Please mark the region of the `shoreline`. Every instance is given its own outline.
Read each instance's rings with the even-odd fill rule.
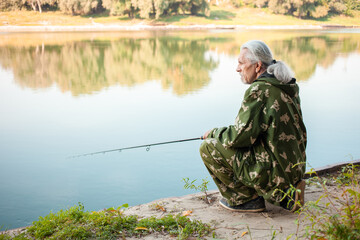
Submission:
[[[214,24],[196,25],[187,25],[181,26],[169,24],[170,25],[155,25],[143,24],[125,25],[113,24],[105,25],[96,23],[91,25],[76,25],[72,26],[64,25],[66,26],[58,25],[45,25],[23,26],[12,25],[0,26],[0,33],[11,33],[34,32],[100,32],[123,31],[146,31],[150,30],[165,31],[180,31],[203,30],[313,30],[336,29],[360,29],[360,26],[331,25],[218,25]]]
[[[127,214],[134,214],[143,217],[148,217],[152,216],[161,217],[167,212],[172,212],[170,211],[155,211],[152,206],[160,203],[166,207],[166,209],[176,209],[181,212],[186,210],[190,210],[193,212],[192,216],[205,222],[216,219],[216,221],[227,224],[225,220],[234,220],[239,217],[241,219],[245,216],[251,218],[253,223],[260,226],[268,224],[269,219],[276,218],[281,220],[277,225],[280,230],[285,224],[289,224],[288,228],[284,233],[291,233],[294,223],[288,219],[294,220],[296,219],[296,215],[279,207],[266,203],[267,211],[259,214],[255,213],[240,213],[230,212],[219,207],[217,203],[207,204],[203,201],[199,201],[199,196],[204,194],[201,192],[180,196],[157,199],[148,203],[132,206],[123,211]],[[311,178],[315,171],[318,176],[325,176],[337,172],[343,167],[349,164],[360,166],[360,159],[328,165],[314,169],[313,169],[305,174],[304,179]],[[322,189],[318,189],[313,186],[306,186],[306,200],[314,201],[320,194]],[[19,234],[26,230],[29,226],[22,227],[0,231],[0,234]],[[207,193],[217,199],[221,198],[218,190],[211,190]],[[220,227],[225,229],[226,233],[222,231],[222,235],[228,236],[229,232],[233,232],[233,229],[226,230],[227,227]],[[266,233],[269,229],[264,228],[257,233],[261,235]],[[246,230],[246,228],[242,228],[242,230]],[[272,217],[268,218],[270,214]]]

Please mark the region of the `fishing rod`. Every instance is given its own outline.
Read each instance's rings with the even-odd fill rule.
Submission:
[[[83,154],[72,156],[69,158],[73,158],[86,156],[98,154],[104,154],[109,152],[113,152],[117,151],[120,152],[124,150],[134,149],[137,148],[141,148],[146,147],[146,151],[149,151],[151,146],[161,145],[168,144],[184,142],[198,140],[202,140],[205,138],[201,137],[197,137],[197,138],[184,139],[171,141],[155,143],[141,145],[128,147],[121,148],[108,150],[95,152]]]

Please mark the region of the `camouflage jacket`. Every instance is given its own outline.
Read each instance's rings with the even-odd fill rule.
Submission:
[[[281,185],[285,188],[301,179],[305,171],[305,163],[306,159],[305,150],[307,141],[306,134],[306,130],[303,120],[300,105],[299,88],[294,79],[289,84],[282,84],[272,75],[265,73],[252,83],[245,93],[244,99],[234,124],[227,127],[217,128],[212,129],[208,137],[213,138],[217,138],[225,148],[233,148],[237,150],[237,154],[232,163],[235,174],[238,178],[257,188],[262,189],[263,193],[273,190]]]

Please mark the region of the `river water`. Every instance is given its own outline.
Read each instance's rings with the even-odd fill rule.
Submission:
[[[192,192],[183,189],[182,178],[199,179],[210,178],[201,160],[198,151],[201,141],[196,141],[151,147],[148,151],[139,149],[75,158],[68,158],[74,155],[123,147],[189,138],[199,137],[210,128],[226,126],[234,122],[246,88],[235,69],[240,45],[251,38],[266,41],[273,51],[275,59],[285,61],[294,70],[299,84],[304,118],[308,133],[308,145],[307,152],[309,168],[360,158],[360,93],[360,81],[358,69],[360,65],[360,30],[353,29],[330,31],[320,30],[286,31],[206,31],[94,33],[0,34],[0,226],[4,229],[29,225],[40,216],[81,203],[90,211],[125,204],[135,205],[165,197],[185,195]],[[209,189],[215,189],[215,185],[211,182]]]

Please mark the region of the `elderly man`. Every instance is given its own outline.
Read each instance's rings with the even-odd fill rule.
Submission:
[[[205,133],[203,137],[205,139],[200,148],[200,153],[204,163],[223,197],[219,202],[221,206],[231,211],[248,212],[259,212],[265,210],[265,200],[271,203],[295,212],[304,201],[304,194],[305,182],[301,180],[305,172],[306,158],[305,152],[306,144],[306,131],[303,121],[300,106],[299,89],[292,72],[284,62],[274,60],[270,49],[264,42],[254,40],[243,44],[241,48],[236,71],[240,73],[243,82],[250,85],[245,94],[241,107],[233,125],[226,127],[212,129]]]

